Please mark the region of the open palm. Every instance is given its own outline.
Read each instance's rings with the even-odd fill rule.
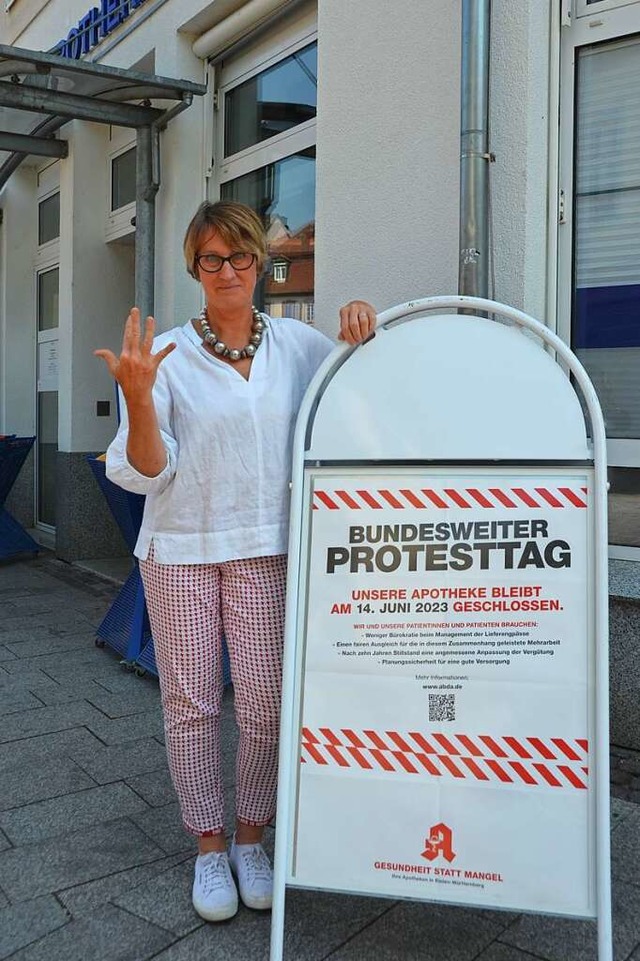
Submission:
[[[133,306],[128,316],[125,326],[121,352],[118,358],[111,350],[101,349],[94,351],[95,356],[101,357],[105,362],[111,374],[120,386],[127,402],[148,399],[154,385],[159,365],[176,347],[176,343],[170,343],[155,354],[151,353],[155,326],[155,322],[152,316],[147,317],[144,326],[144,332],[141,337],[140,310]]]

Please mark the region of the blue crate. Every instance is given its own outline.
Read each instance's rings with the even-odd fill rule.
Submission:
[[[144,496],[127,491],[110,481],[106,475],[106,462],[95,457],[88,456],[87,461],[102,492],[121,532],[129,550],[133,553],[142,521],[145,500]]]
[[[134,664],[142,649],[151,641],[151,636],[143,588],[137,559],[133,558],[135,565],[97,630],[97,636],[130,663]],[[90,455],[87,459],[90,467],[129,549],[133,552],[141,523],[144,506],[144,497],[124,490],[106,478],[106,462]]]
[[[133,557],[134,566],[126,581],[97,630],[97,637],[120,654],[127,663],[140,671],[147,671],[158,676],[154,648],[142,582],[137,559]],[[111,482],[106,476],[106,462],[90,455],[87,460],[129,549],[133,552],[142,520],[145,497],[141,495],[129,492]],[[231,682],[229,656],[226,644],[223,640],[223,679],[225,686]]]
[[[132,664],[136,662],[141,652],[152,640],[148,616],[140,572],[136,561],[132,570],[96,631],[98,637],[114,650],[121,654],[124,660]]]
[[[17,437],[13,435],[7,435],[0,438],[0,559],[23,553],[37,553],[40,549],[38,544],[12,516],[4,506],[6,500],[35,440],[35,437]]]

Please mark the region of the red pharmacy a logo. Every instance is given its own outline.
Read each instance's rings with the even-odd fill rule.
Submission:
[[[453,838],[451,829],[445,824],[441,822],[431,827],[429,836],[425,840],[425,848],[421,856],[432,862],[436,857],[441,856],[449,863],[453,861],[456,856],[453,850]]]

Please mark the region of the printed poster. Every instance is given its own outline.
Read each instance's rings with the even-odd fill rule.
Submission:
[[[311,474],[310,532],[301,677],[301,738],[290,882],[298,886],[588,917],[595,917],[594,825],[588,754],[593,737],[593,628],[591,612],[588,477],[585,471],[410,470],[317,471]]]

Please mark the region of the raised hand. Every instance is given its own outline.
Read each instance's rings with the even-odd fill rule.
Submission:
[[[144,332],[141,338],[140,310],[134,306],[129,314],[125,325],[121,352],[119,358],[109,349],[94,350],[94,355],[104,360],[111,374],[120,386],[128,404],[145,401],[150,398],[159,365],[176,347],[176,343],[170,343],[155,354],[151,354],[155,324],[154,318],[150,316],[145,319]]]
[[[351,345],[355,345],[365,339],[376,327],[376,312],[370,303],[360,300],[354,300],[343,306],[340,310],[340,330],[337,338]]]

